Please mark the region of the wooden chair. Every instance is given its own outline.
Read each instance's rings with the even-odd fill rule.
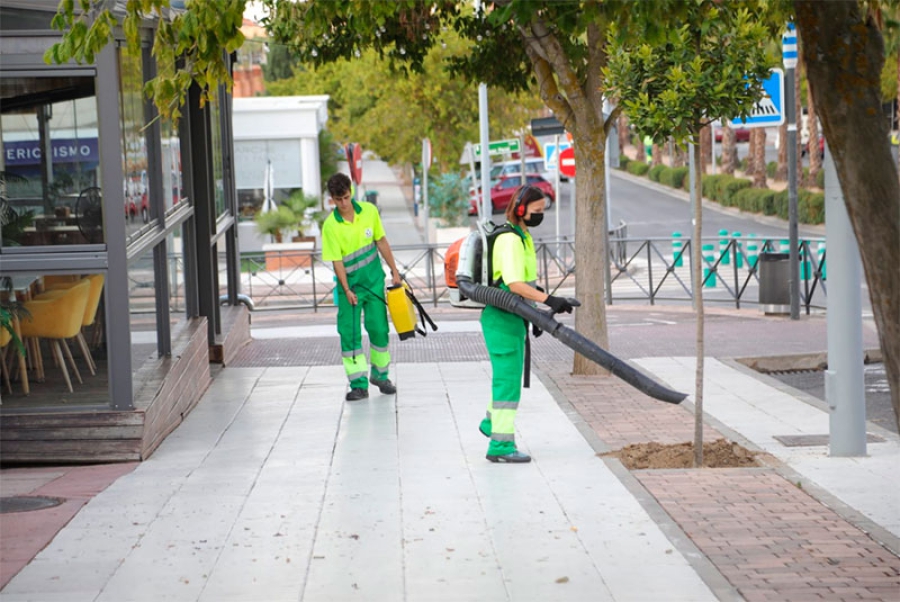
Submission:
[[[80,332],[91,288],[91,281],[84,279],[54,298],[29,300],[23,305],[30,315],[30,319],[24,319],[20,326],[23,338],[48,339],[55,358],[62,371],[69,391],[74,392],[65,361],[67,358],[79,383],[83,382],[65,340],[77,336]]]

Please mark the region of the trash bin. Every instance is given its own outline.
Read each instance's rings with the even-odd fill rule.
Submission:
[[[372,203],[373,205],[377,205],[378,196],[378,192],[373,190],[365,192],[365,198],[366,202]]]
[[[759,289],[759,302],[760,310],[766,314],[790,314],[790,289],[789,285],[790,273],[790,253],[761,253],[758,257]]]

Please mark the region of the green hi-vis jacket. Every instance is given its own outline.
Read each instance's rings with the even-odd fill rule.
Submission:
[[[347,273],[348,283],[352,290],[357,284],[378,291],[383,290],[385,275],[375,242],[384,237],[385,233],[377,208],[370,203],[353,201],[353,207],[356,214],[352,223],[343,219],[337,209],[333,210],[323,224],[322,233],[322,261],[342,261]],[[341,289],[338,294],[344,294]]]

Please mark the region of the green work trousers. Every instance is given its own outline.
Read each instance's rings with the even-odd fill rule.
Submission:
[[[482,422],[481,429],[485,434],[490,433],[490,442],[487,455],[505,455],[516,451],[514,431],[514,422],[520,399],[524,358],[526,327],[523,318],[492,306],[486,306],[482,312],[481,319],[482,329],[492,368],[492,394],[486,417]]]
[[[355,306],[350,304],[342,290],[338,290],[338,305],[337,328],[340,337],[342,360],[351,388],[368,389],[367,368],[367,359],[362,350],[362,333],[360,323],[361,313],[364,318],[364,327],[369,336],[371,363],[371,379],[387,380],[390,361],[390,354],[388,349],[389,335],[389,328],[385,303],[376,293],[384,294],[383,285],[380,290],[364,288],[359,286],[353,288],[359,303]]]

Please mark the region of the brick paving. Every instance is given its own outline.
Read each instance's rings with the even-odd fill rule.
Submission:
[[[833,511],[781,476],[774,468],[723,468],[715,469],[659,470],[632,471],[635,477],[701,551],[746,600],[751,602],[776,600],[811,601],[879,600],[889,602],[900,601],[900,558]],[[616,378],[571,376],[568,364],[546,361],[540,367],[609,449],[614,450],[630,444],[655,441],[663,444],[693,441],[693,415],[683,407],[661,403],[639,393]],[[714,428],[704,425],[704,440],[710,441],[721,436]]]
[[[706,469],[698,470],[635,471],[635,475],[683,530],[748,601],[765,600],[878,600],[900,600],[900,559],[772,469]]]

